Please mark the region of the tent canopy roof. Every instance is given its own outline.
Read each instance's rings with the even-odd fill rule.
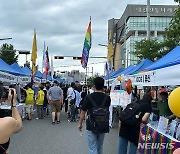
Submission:
[[[180,46],[178,46],[176,47],[163,57],[155,62],[151,65],[145,68],[144,70],[154,70],[170,66],[178,64],[180,64]]]
[[[151,65],[152,65],[153,62],[152,61],[148,59],[145,59],[142,61],[130,71],[126,74],[130,75],[128,74],[134,74],[141,71],[142,70],[147,67]]]
[[[19,75],[20,73],[14,69],[4,61],[0,58],[0,70],[6,72],[16,75]]]
[[[19,73],[23,75],[30,76],[30,74],[24,71],[17,63],[13,63],[11,66],[12,68],[19,72]]]

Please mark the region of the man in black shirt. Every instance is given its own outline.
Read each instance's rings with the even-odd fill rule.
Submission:
[[[93,107],[94,107],[92,103],[89,99],[88,96],[86,96],[83,103],[82,104],[82,111],[80,116],[79,125],[78,127],[81,132],[82,130],[82,124],[83,120],[85,117],[86,112],[88,112],[88,118],[86,122],[86,132],[88,144],[88,150],[89,154],[102,154],[103,148],[103,143],[105,135],[105,133],[94,133],[92,132],[92,128],[90,124],[90,117],[89,113],[92,111]],[[89,95],[96,104],[98,106],[100,106],[103,102],[104,98],[107,97],[106,101],[104,106],[108,108],[109,108],[111,100],[110,101],[110,97],[103,93],[104,83],[104,79],[100,77],[96,77],[94,80],[95,90],[95,92]]]

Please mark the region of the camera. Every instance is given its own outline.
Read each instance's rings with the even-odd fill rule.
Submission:
[[[11,116],[12,116],[12,113],[11,106],[5,105],[1,102],[4,101],[4,102],[7,101],[8,97],[8,93],[9,93],[7,89],[4,87],[3,86],[3,85],[0,81],[0,101],[1,99],[0,105],[1,103],[0,108],[0,118]]]

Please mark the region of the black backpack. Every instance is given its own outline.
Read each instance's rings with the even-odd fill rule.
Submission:
[[[99,106],[97,106],[97,105],[91,97],[92,96],[88,95],[87,96],[92,104],[93,104],[94,107],[89,112],[89,120],[91,128],[91,131],[94,133],[108,133],[109,131],[109,108],[105,106],[106,101],[107,99],[107,95],[105,95],[104,99],[101,105]]]
[[[131,103],[129,104],[128,104],[124,110],[120,113],[120,121],[121,121],[127,125],[134,125],[140,122],[140,116],[141,112],[140,105],[139,103]]]

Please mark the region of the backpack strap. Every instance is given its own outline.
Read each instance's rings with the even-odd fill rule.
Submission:
[[[75,98],[74,98],[76,102],[76,94],[75,90],[73,91],[75,95]]]
[[[97,107],[97,105],[93,99],[92,99],[90,95],[87,95],[87,96],[92,104],[93,104],[94,107]],[[101,105],[99,106],[101,107],[105,106],[106,100],[107,100],[107,96],[106,94]]]

